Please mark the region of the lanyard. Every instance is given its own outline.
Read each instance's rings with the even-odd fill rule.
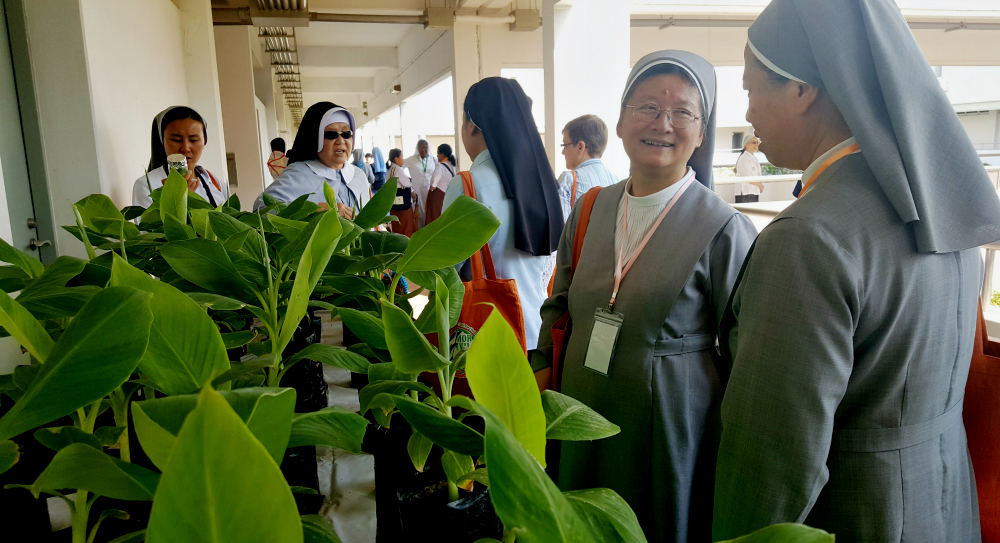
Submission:
[[[422,168],[424,173],[428,172],[427,171],[427,166],[429,162],[429,157],[427,158],[421,158]]]
[[[615,280],[613,293],[608,308],[612,312],[621,283],[624,276],[630,269],[658,227],[671,209],[695,179],[695,175],[691,175],[687,181],[683,184],[675,195],[671,199],[648,231],[640,244],[631,255],[628,263],[623,269],[622,265],[623,259],[623,255],[628,238],[628,199],[627,194],[625,199],[624,220],[624,238],[621,249],[618,253],[615,271]]]
[[[822,163],[804,184],[797,198],[801,198],[802,196],[815,180],[821,174],[831,165],[845,156],[860,151],[860,147],[859,144],[855,143],[835,153]]]

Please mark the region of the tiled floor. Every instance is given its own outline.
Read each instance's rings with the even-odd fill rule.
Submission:
[[[320,491],[326,498],[320,513],[331,521],[336,532],[344,543],[374,543],[376,531],[374,470],[374,458],[367,454],[355,454],[326,447],[317,447]],[[328,402],[330,406],[341,406],[355,411],[359,410],[358,391],[350,387],[350,372],[336,368],[325,367],[324,372],[329,387]],[[323,319],[323,344],[342,345],[342,324],[339,319],[331,321],[329,311],[317,312]]]

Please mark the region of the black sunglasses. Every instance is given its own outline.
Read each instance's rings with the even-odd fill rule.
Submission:
[[[346,140],[351,138],[353,136],[353,132],[350,130],[342,132],[330,131],[324,131],[324,138],[328,140],[336,140],[338,136],[342,137]]]

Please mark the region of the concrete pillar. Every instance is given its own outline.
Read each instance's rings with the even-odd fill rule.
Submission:
[[[481,31],[475,24],[455,22],[453,30],[454,50],[454,59],[452,76],[454,93],[455,119],[455,142],[453,149],[459,170],[466,170],[471,166],[472,160],[467,153],[462,142],[461,134],[464,117],[464,102],[469,88],[482,78],[481,45],[477,39],[477,32]]]
[[[628,175],[628,160],[616,131],[620,108],[620,99],[630,67],[630,16],[631,2],[626,0],[576,0],[570,7],[556,0],[543,0],[543,58],[545,73],[545,146],[556,175],[565,170],[565,162],[560,152],[562,129],[568,121],[585,114],[597,114],[609,127],[609,140],[603,159],[612,172],[622,178]]]
[[[223,113],[218,72],[215,35],[213,26],[210,0],[173,0],[180,10],[183,37],[184,61],[188,98],[188,105],[200,113],[208,125],[208,137],[205,150],[200,161],[203,166],[212,172],[221,183],[224,179],[228,180],[226,158],[226,141],[224,136]]]
[[[226,152],[235,153],[238,183],[230,182],[231,193],[238,195],[244,210],[250,210],[253,203],[263,190],[263,174],[259,147],[257,117],[255,101],[253,65],[250,39],[256,39],[256,28],[243,26],[216,26],[214,29],[222,113],[225,132]]]

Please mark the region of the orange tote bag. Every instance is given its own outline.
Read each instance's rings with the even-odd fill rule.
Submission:
[[[987,335],[986,324],[980,303],[976,334],[976,340],[964,399],[963,414],[969,449],[975,475],[978,496],[983,543],[1000,543],[1000,396],[997,392],[1000,388],[1000,343],[992,342]]]

